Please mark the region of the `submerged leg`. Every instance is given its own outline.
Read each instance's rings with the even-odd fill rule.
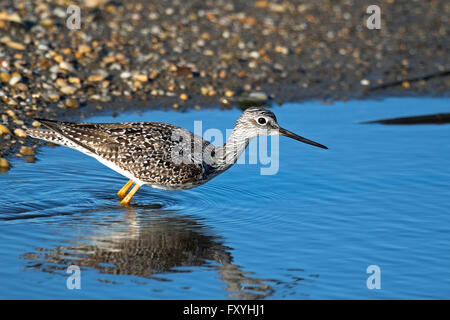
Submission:
[[[125,197],[121,202],[122,205],[128,205],[132,197],[133,197],[140,187],[140,185],[136,184],[132,189]]]
[[[130,179],[117,193],[117,196],[121,198],[125,197],[126,193],[127,192],[134,182]]]

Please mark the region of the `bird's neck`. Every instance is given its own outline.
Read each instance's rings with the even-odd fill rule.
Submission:
[[[244,151],[249,143],[249,137],[246,136],[245,133],[237,128],[235,128],[230,136],[224,145],[215,148],[215,162],[214,166],[216,170],[220,171],[224,171],[231,167],[235,163],[239,157]]]

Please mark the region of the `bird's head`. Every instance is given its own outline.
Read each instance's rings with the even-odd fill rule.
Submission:
[[[237,121],[235,127],[249,139],[255,137],[260,136],[279,135],[283,135],[302,142],[325,149],[329,149],[327,147],[318,143],[305,138],[291,132],[283,128],[281,128],[274,113],[267,109],[262,107],[250,107],[244,111]]]

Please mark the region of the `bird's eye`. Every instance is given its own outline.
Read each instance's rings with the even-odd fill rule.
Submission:
[[[257,120],[259,124],[264,125],[266,123],[266,119],[263,117],[259,117],[261,118],[257,118],[259,119]]]

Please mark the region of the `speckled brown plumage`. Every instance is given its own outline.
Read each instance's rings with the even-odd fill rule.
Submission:
[[[191,158],[191,163],[173,163],[172,158],[172,152],[175,148],[182,149],[188,155],[193,153],[189,151],[194,149],[194,141],[200,140],[187,130],[169,124],[154,122],[114,123],[105,124],[99,123],[77,123],[52,121],[39,119],[42,124],[51,130],[29,129],[29,133],[34,137],[42,139],[67,146],[83,152],[89,155],[96,155],[115,164],[120,168],[146,184],[176,189],[185,186],[185,188],[195,186],[197,182],[203,180],[203,174],[210,168],[201,161]],[[182,139],[172,139],[175,130],[181,133]],[[204,149],[210,143],[201,139]]]

